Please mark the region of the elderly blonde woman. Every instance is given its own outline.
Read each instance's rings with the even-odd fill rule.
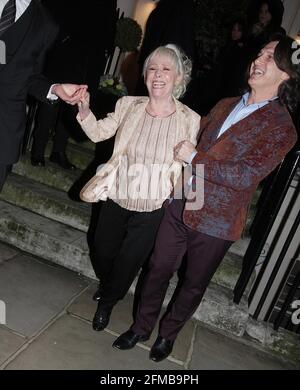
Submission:
[[[153,247],[157,231],[164,212],[163,203],[171,192],[181,172],[182,164],[174,161],[174,147],[183,140],[188,140],[195,145],[200,123],[199,115],[177,100],[185,91],[190,78],[191,62],[178,47],[170,44],[156,48],[145,61],[143,73],[149,97],[123,97],[117,101],[115,111],[102,120],[97,121],[89,107],[89,97],[88,93],[78,104],[79,112],[77,118],[83,130],[93,142],[100,142],[116,135],[113,154],[108,163],[98,169],[97,173],[86,185],[81,192],[82,199],[89,202],[104,201],[99,218],[95,235],[95,249],[100,272],[96,275],[100,280],[99,288],[93,298],[98,301],[98,307],[93,320],[93,329],[97,331],[103,330],[108,324],[112,309],[120,299],[124,297],[138,272],[148,257]]]

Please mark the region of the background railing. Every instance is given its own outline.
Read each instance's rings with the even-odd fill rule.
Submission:
[[[250,279],[252,280],[248,295],[249,312],[255,319],[259,319],[273,323],[275,328],[281,326],[288,327],[294,331],[299,332],[299,324],[293,324],[286,318],[291,318],[292,313],[291,304],[300,298],[300,226],[300,177],[299,173],[300,151],[295,150],[288,154],[282,163],[265,182],[257,207],[257,212],[251,228],[251,240],[244,257],[242,271],[234,289],[234,302],[239,303],[249,284]]]

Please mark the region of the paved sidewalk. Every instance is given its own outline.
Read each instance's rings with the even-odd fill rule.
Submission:
[[[6,303],[6,325],[0,325],[0,370],[63,370],[181,370],[185,369],[200,370],[288,370],[296,367],[262,351],[255,349],[244,341],[229,338],[192,320],[188,322],[176,341],[172,355],[166,360],[160,363],[153,363],[148,357],[150,347],[157,335],[155,331],[150,341],[138,345],[131,351],[118,351],[111,346],[116,337],[128,328],[131,323],[132,296],[128,295],[114,310],[108,328],[101,332],[92,331],[91,322],[96,306],[91,298],[96,286],[96,282],[68,270],[23,253],[0,242],[0,300]]]

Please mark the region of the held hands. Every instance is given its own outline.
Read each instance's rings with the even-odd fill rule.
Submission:
[[[77,103],[78,107],[79,113],[81,120],[83,120],[89,115],[90,111],[89,105],[90,101],[90,95],[86,90],[84,94],[82,94],[82,95],[79,102]]]
[[[189,164],[192,153],[196,151],[195,147],[191,142],[187,141],[183,141],[179,143],[174,147],[174,160],[182,163],[184,162]]]
[[[78,103],[83,96],[87,93],[87,90],[88,86],[86,85],[82,85],[63,83],[65,84],[57,84],[53,86],[51,92],[56,95],[64,101],[69,104],[73,105],[78,104]]]

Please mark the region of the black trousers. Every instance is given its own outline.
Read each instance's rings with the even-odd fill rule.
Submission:
[[[54,104],[52,105],[44,103],[40,103],[37,112],[35,121],[36,121],[33,137],[33,143],[31,152],[32,156],[38,159],[44,157],[45,151],[49,138],[50,130],[54,130],[53,148],[53,152],[64,153],[66,149],[68,141],[69,134],[62,121],[61,118],[63,107],[59,104]]]
[[[162,208],[151,212],[141,212],[131,211],[123,208],[111,200],[107,200],[103,205],[101,210],[95,235],[95,246],[98,265],[97,269],[103,289],[100,302],[98,307],[102,309],[110,309],[121,299],[125,296],[138,272],[148,258],[154,245],[155,239],[164,211]]]
[[[6,179],[8,174],[11,170],[12,169],[12,165],[2,165],[0,162],[0,192],[1,192]]]

